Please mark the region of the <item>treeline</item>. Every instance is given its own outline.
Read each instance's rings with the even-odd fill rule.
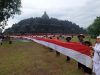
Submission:
[[[11,28],[6,29],[4,33],[7,34],[21,34],[34,33],[32,34],[37,33],[58,33],[71,34],[75,34],[86,33],[86,31],[85,30],[74,23],[71,22],[67,20],[63,21],[64,20],[60,20],[53,18],[46,19],[39,17],[37,18],[30,18],[22,20],[18,23],[13,25]]]
[[[87,28],[87,32],[93,37],[99,36],[100,34],[100,16],[96,17],[96,18],[92,24]]]

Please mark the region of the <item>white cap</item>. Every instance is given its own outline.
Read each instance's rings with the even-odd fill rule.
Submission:
[[[100,38],[100,34],[99,36],[96,37],[99,38]]]

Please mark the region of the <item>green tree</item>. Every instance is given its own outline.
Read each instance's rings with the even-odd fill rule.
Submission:
[[[20,11],[21,5],[21,0],[0,0],[0,27],[3,27],[4,28],[7,23],[7,22],[10,17],[14,17],[15,14],[20,14],[22,12]]]
[[[92,36],[96,36],[100,35],[100,17],[98,17],[94,20],[93,24],[90,25],[87,30],[89,34],[94,35]]]

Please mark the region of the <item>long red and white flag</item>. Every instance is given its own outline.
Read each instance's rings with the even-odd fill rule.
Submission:
[[[61,53],[66,56],[68,56],[74,59],[84,65],[90,68],[92,68],[92,61],[91,54],[90,49],[91,51],[90,47],[83,45],[77,42],[71,42],[69,43],[65,42],[55,39],[51,39],[41,38],[27,37],[23,36],[22,38],[28,39],[43,45],[47,47],[51,48]]]

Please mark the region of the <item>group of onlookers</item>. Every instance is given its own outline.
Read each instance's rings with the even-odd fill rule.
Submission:
[[[81,35],[78,36],[79,40],[80,43],[88,46],[91,48],[91,52],[90,50],[91,54],[91,58],[93,59],[93,65],[92,69],[88,68],[85,66],[79,63],[78,66],[80,69],[82,67],[84,71],[85,72],[89,74],[91,74],[95,73],[96,75],[100,75],[100,35],[96,37],[96,42],[93,46],[90,41],[86,41],[82,40],[86,37],[85,36],[81,34]]]
[[[100,75],[100,37],[99,35],[96,39],[96,45],[95,43],[94,47],[90,41],[86,41],[84,40],[85,36],[82,34],[81,34],[77,36],[78,40],[79,43],[87,46],[91,48],[91,52],[90,50],[91,54],[91,58],[93,59],[93,68],[91,69],[82,64],[78,62],[78,69],[80,69],[86,73],[90,75],[95,73],[96,75]],[[67,36],[65,40],[67,41],[65,42],[71,42],[71,41],[73,37],[71,36]],[[60,36],[61,37],[56,36],[58,37],[53,36],[48,38],[50,39],[52,39],[57,38],[55,39],[62,40],[60,38],[62,37]],[[68,62],[72,59],[68,56],[66,58],[67,63]],[[56,51],[56,55],[59,56],[60,56],[60,52]],[[51,52],[54,50],[50,48],[50,52]],[[45,37],[47,38],[49,37]]]

